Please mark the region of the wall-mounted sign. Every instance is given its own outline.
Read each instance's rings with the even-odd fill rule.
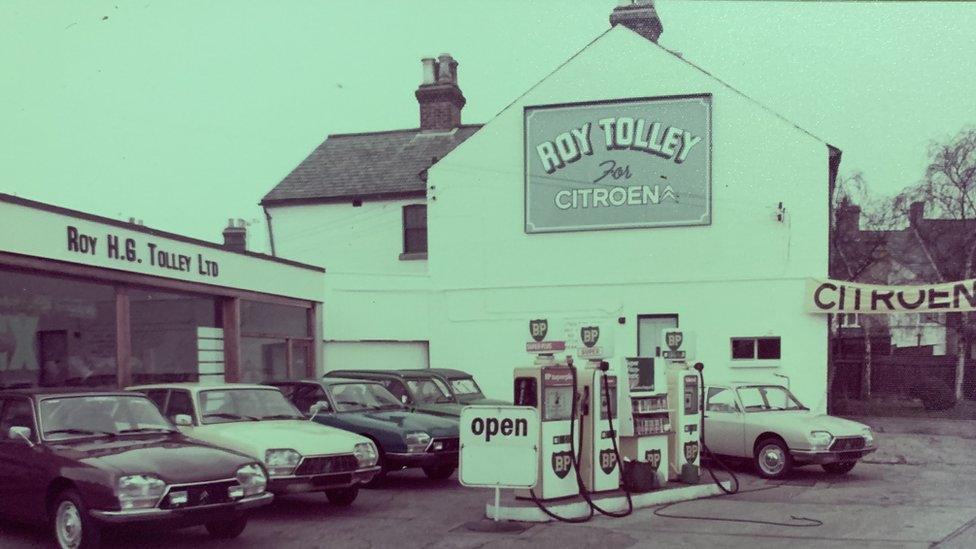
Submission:
[[[809,279],[807,285],[805,298],[807,311],[813,313],[840,313],[885,314],[912,312],[957,312],[976,311],[976,279],[937,284],[902,286],[888,286],[861,284],[843,281]]]
[[[529,107],[525,108],[525,231],[530,233],[711,224],[711,99],[709,95],[695,96],[623,100],[593,103]]]

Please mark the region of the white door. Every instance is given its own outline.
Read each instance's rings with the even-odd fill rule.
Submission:
[[[752,453],[745,453],[745,436],[743,419],[743,413],[736,402],[735,395],[731,389],[722,387],[709,387],[706,398],[704,422],[705,426],[705,444],[713,453],[732,456],[747,457]]]
[[[429,368],[429,362],[428,343],[424,341],[326,341],[323,347],[324,372],[341,369],[359,369],[382,370]]]

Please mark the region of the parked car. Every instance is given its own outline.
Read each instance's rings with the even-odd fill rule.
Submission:
[[[338,377],[378,381],[407,407],[413,411],[435,415],[458,418],[462,408],[472,402],[463,402],[456,397],[449,386],[449,382],[439,375],[432,374],[428,368],[417,370],[336,370],[326,373],[325,377]]]
[[[430,368],[426,369],[404,370],[401,372],[441,379],[449,389],[455,401],[463,405],[512,405],[512,401],[507,401],[487,398],[471,374],[460,370],[441,368]]]
[[[129,389],[145,393],[175,423],[178,429],[189,437],[238,451],[259,460],[268,471],[270,491],[277,494],[324,491],[330,502],[339,505],[349,505],[356,499],[360,485],[370,481],[380,470],[376,446],[368,438],[308,421],[276,388],[262,385],[174,383],[136,386]]]
[[[286,397],[301,410],[308,410],[316,422],[364,435],[374,441],[379,449],[379,462],[383,473],[419,466],[429,478],[437,480],[450,477],[458,466],[459,440],[459,427],[456,419],[412,412],[378,382],[334,377],[319,381],[285,381],[268,383],[279,388]]]
[[[247,511],[270,502],[273,496],[266,491],[267,477],[263,466],[251,457],[190,440],[180,434],[147,397],[129,392],[79,392],[75,389],[25,389],[0,392],[0,513],[17,520],[48,523],[61,548],[84,549],[98,547],[102,528],[109,524],[154,523],[175,527],[204,524],[212,537],[234,538],[244,530],[248,519]]]
[[[760,476],[767,478],[782,478],[789,474],[793,467],[819,463],[827,473],[844,474],[853,469],[859,459],[876,450],[873,432],[868,426],[849,420],[811,412],[784,386],[772,384],[730,384],[726,386],[711,386],[707,388],[704,422],[704,443],[710,451],[721,456],[751,459]]]

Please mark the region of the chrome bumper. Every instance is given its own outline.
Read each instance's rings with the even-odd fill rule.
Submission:
[[[269,477],[268,490],[274,493],[292,493],[311,492],[350,487],[369,482],[382,469],[378,466],[341,473],[329,473],[316,475]]]
[[[791,450],[790,452],[793,459],[798,462],[814,464],[824,464],[840,462],[856,461],[877,450],[877,447],[870,447],[854,450],[839,451],[821,450]]]
[[[152,508],[135,510],[113,511],[91,510],[90,515],[99,521],[116,524],[149,521],[163,521],[170,519],[183,518],[199,514],[205,514],[209,512],[242,511],[251,509],[265,505],[271,502],[274,496],[269,491],[258,495],[247,497],[231,502],[183,508],[169,509]]]

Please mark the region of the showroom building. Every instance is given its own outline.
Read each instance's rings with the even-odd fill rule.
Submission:
[[[352,352],[325,358],[325,368],[430,366],[471,371],[490,397],[509,397],[513,368],[528,364],[529,320],[547,318],[553,326],[598,323],[619,357],[657,356],[661,329],[676,326],[695,334],[694,357],[704,363],[711,380],[768,380],[788,383],[806,405],[822,411],[826,407],[827,325],[823,317],[804,312],[805,280],[827,276],[830,191],[840,162],[839,150],[657,42],[663,28],[651,4],[643,2],[614,9],[609,29],[482,126],[462,125],[460,113],[465,101],[458,87],[457,62],[449,56],[424,60],[422,86],[416,91],[422,121],[419,129],[330,137],[264,198],[278,252],[306,261],[339,265],[347,277],[326,316]],[[422,341],[430,354],[422,364],[406,353],[389,359],[373,349]],[[423,249],[412,248],[422,219]],[[403,170],[386,169],[391,159]]]
[[[223,245],[147,228],[139,224],[100,217],[0,193],[0,379],[0,387],[59,386],[126,386],[136,383],[179,381],[261,381],[269,378],[304,377],[321,372],[322,305],[325,269],[246,251],[246,229],[237,224],[225,230]]]

